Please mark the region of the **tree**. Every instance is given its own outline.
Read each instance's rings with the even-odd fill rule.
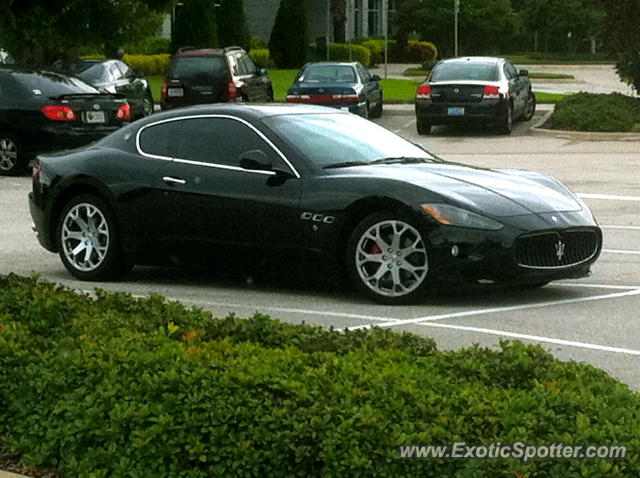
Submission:
[[[215,0],[184,0],[181,5],[175,9],[175,13],[172,32],[172,48],[174,52],[179,48],[188,46],[198,48],[213,48],[218,46],[218,37],[215,13]]]
[[[306,23],[304,1],[296,0],[281,0],[272,31],[269,43],[271,57],[279,68],[299,68],[305,63],[307,55],[307,40]]]
[[[617,71],[622,80],[631,83],[636,91],[640,93],[640,31],[638,27],[640,23],[640,0],[618,0],[614,1],[602,2],[606,13],[605,22],[605,30],[609,48],[617,57]]]
[[[164,13],[171,5],[173,0],[121,0],[117,1],[71,0],[0,0],[0,35],[4,47],[10,51],[19,63],[34,66],[46,65],[58,58],[64,58],[76,56],[80,47],[90,47],[107,52],[115,52],[118,46],[140,40],[154,33],[161,24]]]
[[[518,30],[519,22],[518,17],[512,9],[510,0],[461,0],[459,19],[459,53],[465,55],[499,53],[509,46],[513,36]],[[399,47],[405,44],[410,33],[414,31],[418,33],[422,40],[434,42],[442,56],[451,56],[454,51],[454,0],[398,0],[395,25]]]
[[[220,0],[220,7],[217,12],[218,24],[218,36],[220,45],[225,46],[237,45],[242,47],[246,50],[249,50],[251,41],[250,34],[244,11],[243,0]]]

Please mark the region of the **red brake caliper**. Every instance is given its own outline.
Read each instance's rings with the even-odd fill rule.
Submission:
[[[369,253],[372,254],[378,254],[382,252],[382,251],[379,246],[375,243],[372,243],[371,248],[370,246]]]

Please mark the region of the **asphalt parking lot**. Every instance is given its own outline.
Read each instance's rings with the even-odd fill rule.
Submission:
[[[432,336],[442,348],[466,346],[476,343],[495,347],[501,339],[519,339],[529,343],[539,343],[560,359],[590,363],[603,369],[640,391],[640,232],[640,184],[637,179],[640,168],[640,142],[637,137],[609,139],[567,135],[532,135],[531,128],[540,118],[540,113],[530,122],[517,125],[510,137],[497,136],[491,130],[438,127],[431,136],[417,137],[413,115],[387,114],[377,122],[411,140],[425,144],[431,151],[447,159],[485,167],[510,167],[540,170],[554,175],[582,197],[591,207],[604,231],[604,250],[590,277],[575,281],[561,281],[536,290],[454,289],[427,296],[417,305],[397,307],[375,305],[351,292],[331,275],[311,277],[304,281],[293,281],[249,272],[246,277],[227,277],[223,271],[196,271],[154,268],[136,268],[120,283],[84,283],[73,279],[63,267],[57,255],[49,253],[40,247],[33,232],[26,199],[30,186],[30,177],[0,178],[0,273],[39,273],[43,278],[83,290],[98,287],[144,295],[154,292],[211,310],[219,316],[232,312],[244,316],[260,311],[287,321],[312,323],[340,328],[375,325]]]

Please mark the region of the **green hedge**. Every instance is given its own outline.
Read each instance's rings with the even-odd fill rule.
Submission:
[[[0,439],[5,451],[17,451],[31,465],[53,464],[64,476],[83,477],[211,477],[291,476],[364,477],[499,477],[640,476],[640,396],[602,372],[588,365],[558,362],[539,347],[504,341],[499,351],[476,347],[455,351],[438,352],[431,339],[379,329],[343,333],[310,326],[281,323],[258,314],[251,318],[213,319],[207,311],[183,306],[158,295],[142,298],[97,290],[93,295],[82,294],[32,278],[0,275]],[[433,443],[446,444],[460,440],[472,443],[523,441],[529,443],[626,444],[629,448],[627,460],[554,461],[478,460],[403,460],[398,457],[398,445]]]
[[[368,49],[360,45],[335,43],[330,43],[330,57],[331,61],[357,61],[366,66],[371,65],[371,54]]]
[[[258,67],[263,68],[275,68],[275,63],[270,57],[270,52],[268,48],[262,48],[258,49],[252,49],[248,52],[253,61]]]
[[[169,54],[145,55],[133,55],[125,54],[123,60],[133,69],[149,76],[164,76],[169,66],[171,55]]]
[[[640,98],[635,98],[617,93],[607,94],[578,93],[566,97],[556,105],[553,113],[544,126],[553,129],[602,132],[640,132]]]

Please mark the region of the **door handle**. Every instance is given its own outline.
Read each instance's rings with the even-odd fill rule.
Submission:
[[[168,176],[166,176],[161,179],[167,184],[170,185],[182,185],[186,184],[186,180],[179,178],[172,177]]]

